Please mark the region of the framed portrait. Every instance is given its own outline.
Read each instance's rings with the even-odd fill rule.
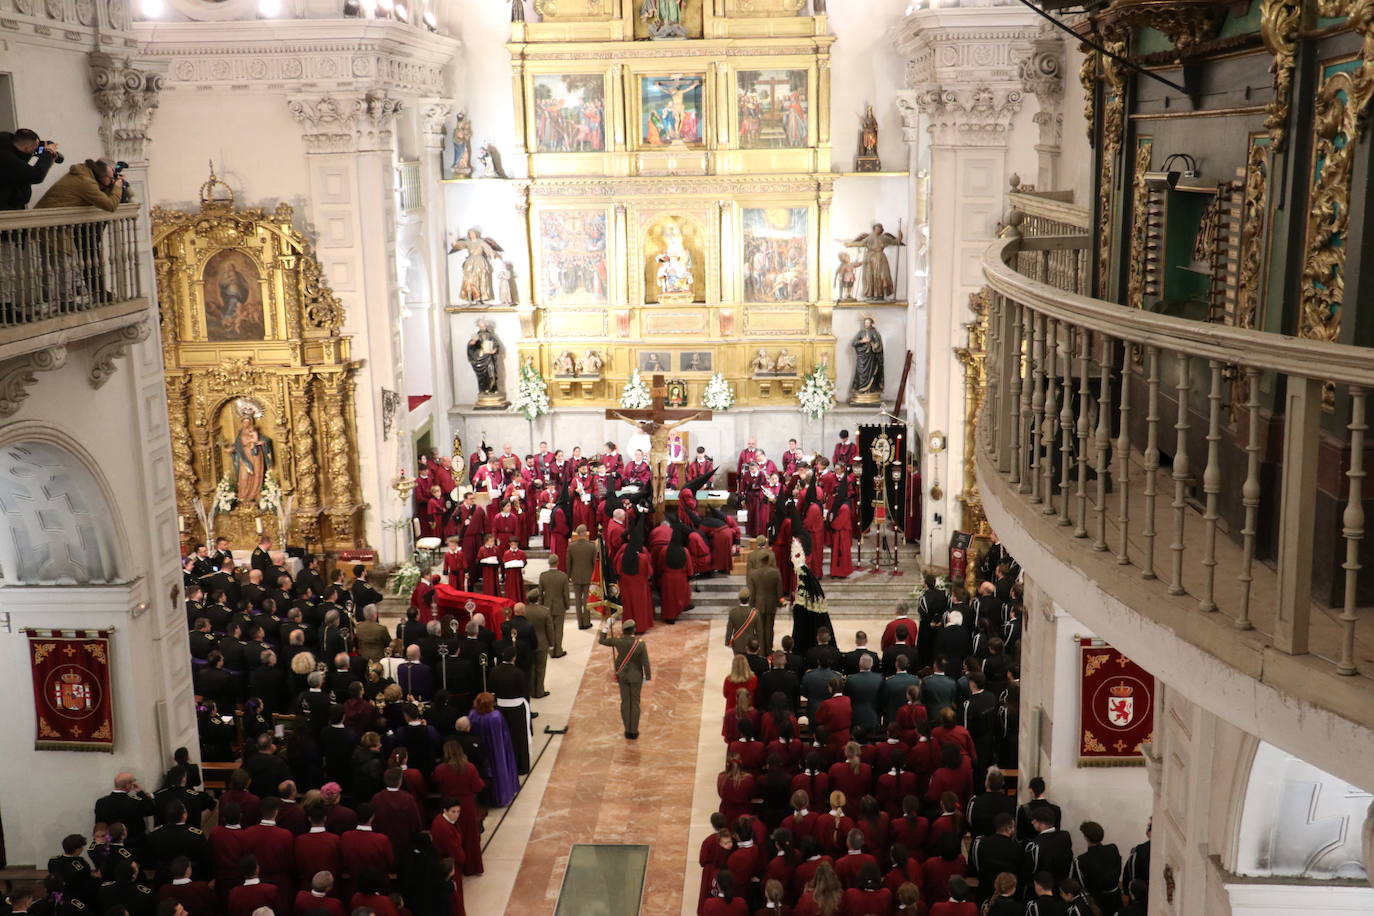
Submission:
[[[567,305],[602,304],[608,300],[608,267],[606,253],[607,229],[607,215],[604,209],[541,210],[538,215],[539,291],[541,303]]]
[[[809,120],[808,71],[803,69],[749,70],[737,72],[738,145],[743,149],[786,148],[804,148],[810,145]]]
[[[688,387],[685,379],[672,379],[666,383],[666,402],[668,407],[686,407],[688,398]]]
[[[532,112],[535,152],[552,153],[602,152],[606,150],[605,98],[605,79],[602,73],[535,75],[533,79]]]
[[[678,354],[678,369],[682,372],[708,373],[713,371],[713,351],[685,351]]]
[[[741,210],[743,273],[745,302],[796,302],[809,300],[809,212],[807,207],[746,207]]]
[[[704,110],[703,106],[705,74],[648,75],[639,77],[640,127],[639,146],[652,149],[681,144],[691,147],[701,147],[704,143]]]
[[[214,254],[206,263],[202,274],[207,341],[243,341],[264,339],[265,329],[261,277],[257,264],[247,253],[236,249],[225,249]]]
[[[638,353],[637,361],[640,372],[649,374],[669,372],[672,368],[672,352],[663,350],[643,350]]]

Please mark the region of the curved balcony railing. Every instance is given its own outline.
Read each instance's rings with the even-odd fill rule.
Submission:
[[[1106,592],[1133,570],[1152,598],[1140,607],[1141,586],[1132,584],[1133,605],[1141,614],[1188,622],[1181,634],[1244,671],[1292,682],[1275,685],[1365,723],[1374,725],[1373,682],[1374,628],[1361,620],[1360,604],[1374,603],[1374,583],[1364,569],[1367,392],[1374,386],[1374,350],[1175,318],[1067,292],[1018,271],[1043,240],[1022,237],[1014,226],[984,255],[983,270],[992,294],[987,339],[987,386],[979,426],[977,463],[984,497],[1010,503],[1060,553],[1072,554]],[[1325,675],[1325,703],[1311,674]],[[1065,239],[1063,245],[1086,247],[1088,239]],[[1276,653],[1288,662],[1266,664]]]

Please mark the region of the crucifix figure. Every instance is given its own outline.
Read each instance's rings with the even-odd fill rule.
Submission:
[[[665,405],[667,390],[663,374],[654,374],[651,385],[652,405],[651,409],[607,409],[605,416],[609,419],[619,419],[631,424],[650,437],[650,462],[652,473],[653,501],[656,517],[660,519],[664,516],[664,496],[667,474],[669,435],[676,428],[693,420],[710,420],[713,414],[711,410],[667,409]]]

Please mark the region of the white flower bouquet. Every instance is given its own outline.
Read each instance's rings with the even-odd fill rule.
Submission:
[[[736,399],[733,390],[720,373],[716,373],[710,378],[703,395],[703,405],[707,408],[714,411],[721,411],[728,410],[734,404]]]

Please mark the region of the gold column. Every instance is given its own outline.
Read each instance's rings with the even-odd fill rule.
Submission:
[[[292,491],[296,501],[295,514],[297,529],[306,541],[319,541],[319,467],[316,454],[316,441],[314,431],[312,384],[314,375],[293,375],[288,381],[292,412],[294,421],[290,443],[293,467],[293,481]]]
[[[532,146],[527,135],[527,121],[525,112],[524,97],[525,67],[523,51],[518,51],[512,54],[512,84],[514,99],[514,107],[516,151],[517,155],[524,155]]]
[[[828,249],[831,236],[831,206],[833,198],[833,188],[823,187],[818,194],[817,267],[816,274],[819,286],[815,296],[816,300],[830,302],[833,298],[833,263]]]
[[[610,71],[613,84],[612,90],[609,94],[612,111],[612,121],[614,125],[614,133],[612,149],[616,151],[623,151],[627,149],[626,111],[625,84],[625,68],[623,64],[615,64]]]
[[[335,542],[351,539],[353,535],[354,493],[355,488],[348,450],[348,417],[351,413],[352,389],[351,370],[343,369],[329,378],[322,378],[325,437],[325,455],[330,504],[327,510],[331,521]]]
[[[830,66],[830,58],[828,52],[822,52],[817,55],[817,77],[818,121],[815,135],[818,139],[818,146],[822,148],[817,154],[824,156],[831,142],[830,85],[831,81]],[[829,161],[817,163],[817,171],[829,171]]]
[[[628,221],[626,204],[617,201],[613,208],[613,231],[608,252],[611,264],[624,264],[628,249]],[[612,271],[611,300],[614,305],[622,307],[629,301],[628,277],[626,271]]]
[[[179,515],[190,514],[194,518],[192,507],[197,495],[196,490],[197,476],[194,465],[194,457],[190,443],[190,418],[191,380],[188,375],[167,378],[169,424],[175,485]]]

